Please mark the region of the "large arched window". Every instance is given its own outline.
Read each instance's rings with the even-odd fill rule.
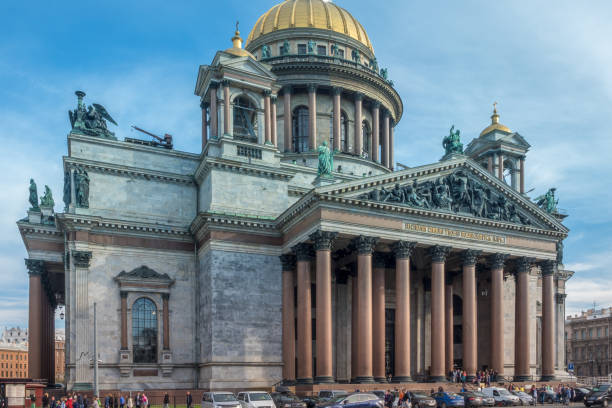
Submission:
[[[134,363],[157,363],[157,334],[158,330],[157,321],[157,309],[155,304],[152,300],[143,297],[136,300],[132,307],[132,327],[133,349],[133,359]]]
[[[346,113],[342,111],[341,113],[340,128],[341,135],[340,146],[340,150],[344,152],[348,152],[348,137],[347,139],[349,122]],[[330,122],[330,148],[333,148],[334,144],[333,130],[333,126],[334,116],[332,111]]]
[[[257,109],[254,103],[247,96],[239,96],[234,100],[233,117],[233,135],[235,139],[248,141],[257,143]]]
[[[295,108],[293,112],[293,141],[294,151],[299,153],[303,152],[307,152],[309,149],[308,141],[309,143],[309,109],[305,106],[300,106]]]
[[[360,156],[369,157],[370,153],[371,139],[371,132],[370,127],[367,121],[364,120],[362,123],[362,133],[363,147],[363,151]]]

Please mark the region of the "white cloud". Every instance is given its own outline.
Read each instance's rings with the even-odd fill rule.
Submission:
[[[575,276],[567,282],[566,291],[567,295],[566,302],[566,315],[573,315],[579,313],[584,310],[594,307],[594,304],[598,308],[612,306],[612,292],[609,288],[609,279],[604,277],[596,278],[584,278]]]

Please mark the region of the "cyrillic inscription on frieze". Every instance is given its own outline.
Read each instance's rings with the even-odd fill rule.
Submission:
[[[468,231],[451,229],[443,227],[439,227],[419,224],[405,223],[404,228],[410,231],[455,238],[495,243],[505,245],[506,243],[506,238],[502,236],[477,232]]]

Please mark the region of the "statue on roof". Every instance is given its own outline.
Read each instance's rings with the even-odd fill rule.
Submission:
[[[445,137],[442,144],[445,149],[446,156],[447,155],[455,153],[462,154],[463,152],[463,145],[460,140],[460,130],[454,131],[454,125],[452,125],[448,136]]]
[[[91,136],[95,136],[110,139],[116,140],[114,133],[108,130],[106,120],[116,125],[118,125],[103,106],[95,103],[86,108],[83,100],[85,93],[81,91],[76,91],[78,102],[77,108],[73,111],[69,111],[69,117],[73,132],[80,133]]]
[[[324,141],[322,145],[318,147],[317,151],[318,153],[318,177],[332,177],[333,165],[333,157],[335,152],[331,150],[328,146],[328,142]]]
[[[288,41],[289,40],[285,40],[283,44],[280,49],[280,52],[281,56],[288,55],[290,52],[290,45]]]
[[[49,207],[53,208],[54,206],[54,200],[52,194],[52,192],[48,185],[45,185],[45,192],[43,196],[40,200],[40,206],[43,207]]]
[[[308,41],[307,50],[308,54],[314,54],[315,52],[316,41],[312,40],[312,39]]]
[[[37,211],[41,210],[40,209],[38,203],[38,199],[37,186],[33,179],[30,179],[29,194],[29,202],[31,207],[30,210]]]
[[[545,194],[540,196],[535,199],[536,205],[548,213],[552,214],[557,212],[557,205],[559,200],[555,196],[556,188],[552,187]]]
[[[262,48],[262,59],[266,59],[271,57],[270,47],[267,45],[263,45]]]

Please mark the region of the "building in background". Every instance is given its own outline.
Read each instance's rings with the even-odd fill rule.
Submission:
[[[25,345],[27,346],[28,342],[28,329],[19,327],[7,328],[5,327],[0,337],[0,345],[8,344]]]
[[[0,378],[28,378],[28,349],[27,344],[0,344]]]
[[[612,307],[600,309],[590,309],[581,313],[582,314],[567,317],[565,324],[566,348],[566,359],[571,368],[572,363],[574,368],[574,372],[576,376],[606,376],[612,372],[611,347],[610,327],[612,323]]]
[[[65,329],[57,329],[55,335],[55,383],[64,383],[65,363]]]

